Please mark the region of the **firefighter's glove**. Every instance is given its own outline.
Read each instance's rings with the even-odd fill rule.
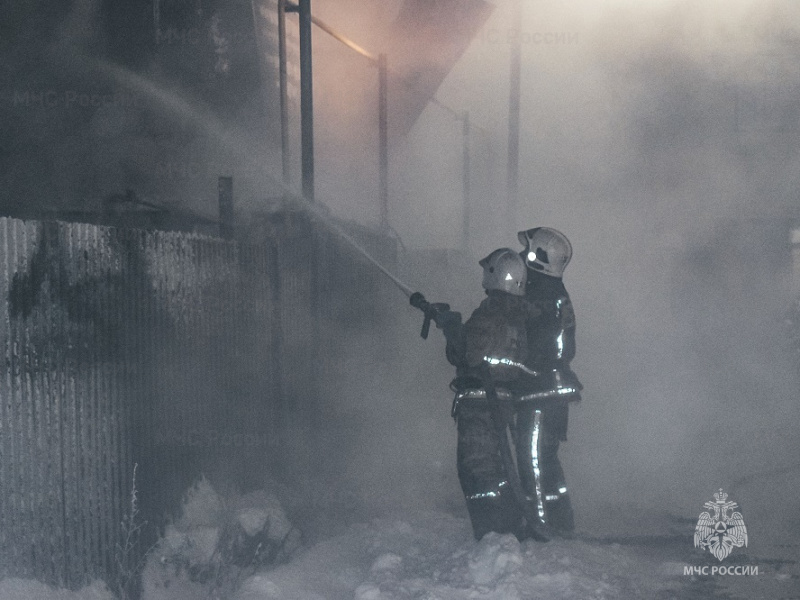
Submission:
[[[448,309],[438,312],[434,318],[437,328],[442,330],[446,340],[448,341],[448,346],[454,344],[460,348],[463,344],[463,327],[461,313],[454,311]]]
[[[438,309],[432,320],[436,323],[436,327],[445,331],[461,325],[461,313],[447,309],[439,310]],[[433,307],[438,305],[430,305]]]

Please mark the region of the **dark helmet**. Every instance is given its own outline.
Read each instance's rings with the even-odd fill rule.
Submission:
[[[530,268],[549,276],[561,278],[572,256],[572,247],[567,237],[555,229],[544,227],[539,227],[519,232],[518,240],[526,247],[525,255],[525,264]]]

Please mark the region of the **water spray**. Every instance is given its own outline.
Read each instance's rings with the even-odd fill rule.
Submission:
[[[424,315],[421,337],[426,340],[432,320],[447,334],[448,327],[460,327],[461,314],[450,311],[450,305],[442,303],[428,303],[421,293],[416,292],[392,273],[337,224],[321,203],[310,201],[287,184],[266,174],[281,191],[286,199],[315,219],[354,249],[404,293],[412,306],[422,311]],[[252,155],[242,151],[238,138],[212,115],[202,113],[174,93],[163,90],[150,81],[123,68],[106,62],[98,62],[99,68],[121,85],[135,89],[184,118],[188,117],[243,160],[259,169],[263,169],[263,165],[256,165]],[[514,494],[527,519],[530,532],[536,540],[547,541],[548,537],[542,529],[543,525],[528,503],[517,474],[516,479],[510,477]],[[487,371],[485,386],[488,395],[494,395],[493,409],[495,425],[506,440],[508,424],[502,417],[491,377]],[[500,444],[502,458],[508,473],[516,473],[516,468],[508,444]]]
[[[165,90],[150,80],[119,65],[103,60],[86,58],[96,68],[119,85],[140,93],[182,118],[187,118],[212,136],[239,159],[260,172],[264,171],[263,163],[256,161],[252,153],[242,150],[241,137],[218,120],[214,115],[193,106],[174,92]],[[280,188],[284,197],[305,212],[310,215],[354,249],[389,279],[411,300],[414,290],[393,274],[335,222],[319,202],[311,202],[289,185],[265,173],[272,183]],[[425,312],[421,305],[411,304]]]
[[[393,274],[335,222],[319,203],[308,201],[285,184],[280,183],[285,195],[304,211],[308,214],[318,219],[319,222],[346,242],[388,278],[410,299],[415,293],[412,288],[400,280],[397,276]]]

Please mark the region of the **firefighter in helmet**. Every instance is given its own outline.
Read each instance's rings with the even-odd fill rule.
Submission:
[[[457,376],[452,385],[456,395],[453,410],[458,429],[457,460],[458,476],[465,498],[475,537],[479,540],[486,532],[513,533],[521,539],[526,537],[524,511],[510,481],[509,465],[503,460],[501,444],[508,444],[503,424],[514,422],[515,401],[504,393],[524,386],[523,382],[534,375],[523,363],[527,354],[528,337],[525,330],[528,313],[525,291],[527,268],[518,254],[509,248],[500,248],[478,262],[483,268],[483,286],[487,296],[463,326],[460,336],[448,335],[448,358],[457,366]],[[487,378],[496,389],[495,397],[488,400],[486,390]],[[502,396],[502,406],[492,407],[491,402]],[[498,417],[497,409],[505,413]],[[499,427],[498,418],[503,422]]]
[[[559,444],[566,439],[568,402],[580,400],[581,385],[569,364],[575,353],[575,320],[571,302],[562,281],[563,272],[572,256],[571,244],[563,234],[547,227],[520,232],[519,239],[527,247],[519,254],[508,248],[497,249],[478,263],[483,267],[483,283],[487,296],[464,325],[460,313],[450,311],[448,305],[427,305],[421,295],[412,296],[411,304],[423,309],[446,335],[448,360],[457,368],[457,376],[450,385],[456,393],[452,411],[458,426],[458,473],[476,539],[490,531],[514,533],[518,538],[546,539],[550,533],[567,533],[573,530],[572,509],[558,455]],[[509,436],[514,456],[509,456]]]
[[[537,495],[537,502],[547,524],[552,530],[568,533],[574,529],[573,514],[563,471],[558,456],[559,444],[567,439],[568,412],[570,403],[580,401],[581,384],[569,365],[575,354],[575,315],[571,301],[562,279],[564,271],[572,258],[572,246],[564,234],[552,228],[538,227],[519,232],[518,238],[525,248],[520,254],[527,266],[525,294],[528,306],[526,323],[527,345],[527,366],[538,373],[538,377],[526,381],[527,389],[522,392],[523,401],[531,401],[539,407],[526,413],[527,427],[538,440],[538,448],[532,446],[534,452],[538,451],[538,480],[528,482]]]

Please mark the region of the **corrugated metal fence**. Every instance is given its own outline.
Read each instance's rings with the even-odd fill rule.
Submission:
[[[95,576],[113,580],[117,569],[115,551],[130,501],[134,464],[138,464],[136,482],[143,515],[159,515],[171,509],[208,458],[228,453],[237,460],[268,460],[292,421],[313,410],[316,362],[320,359],[320,340],[313,337],[320,318],[313,290],[336,296],[331,276],[338,255],[332,240],[301,221],[275,227],[265,243],[252,245],[176,232],[152,232],[59,222],[30,222],[1,218],[0,227],[0,347],[5,362],[0,383],[0,574],[35,578],[56,584],[76,586]],[[362,293],[368,277],[345,293]]]

